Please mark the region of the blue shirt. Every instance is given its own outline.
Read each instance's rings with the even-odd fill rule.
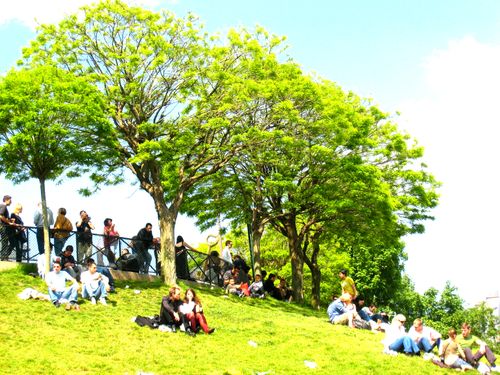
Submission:
[[[330,322],[332,322],[336,317],[341,315],[347,312],[347,311],[343,302],[339,299],[337,299],[328,306],[327,312]]]

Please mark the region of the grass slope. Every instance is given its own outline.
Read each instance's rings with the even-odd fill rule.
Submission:
[[[156,374],[358,374],[428,374],[451,373],[418,358],[401,356],[393,357],[382,354],[381,334],[333,326],[327,322],[325,311],[316,311],[272,300],[240,299],[232,296],[227,298],[217,289],[201,286],[195,287],[203,303],[209,325],[217,328],[213,335],[199,334],[193,338],[181,333],[164,333],[131,323],[131,317],[138,315],[153,315],[159,312],[161,297],[167,293],[167,287],[159,283],[131,282],[117,282],[118,292],[109,297],[109,306],[93,305],[80,299],[81,312],[66,311],[62,308],[56,309],[48,302],[33,300],[21,301],[16,295],[29,286],[45,293],[45,286],[40,279],[28,276],[26,268],[20,267],[0,272],[0,374],[136,374],[140,372]],[[313,369],[306,366],[304,361],[314,361],[318,366]],[[257,343],[256,348],[248,344],[250,340]],[[141,290],[138,295],[133,290]]]

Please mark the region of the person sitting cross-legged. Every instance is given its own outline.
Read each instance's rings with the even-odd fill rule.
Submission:
[[[63,302],[67,302],[66,310],[70,310],[72,308],[79,311],[79,306],[77,302],[78,283],[76,279],[71,276],[66,272],[61,270],[61,263],[57,261],[53,261],[53,270],[46,275],[45,280],[48,287],[48,291],[50,299],[55,307],[59,307]],[[69,286],[66,286],[67,280],[73,284]]]
[[[420,349],[427,353],[431,352],[434,347],[440,348],[439,347],[441,340],[441,334],[434,329],[423,325],[422,319],[418,318],[414,320],[413,325],[410,329],[408,334],[417,345]]]
[[[109,284],[109,279],[105,276],[97,271],[97,265],[94,263],[88,263],[88,270],[81,274],[82,290],[82,297],[90,299],[92,304],[96,304],[96,300],[99,300],[100,304],[107,305],[106,299],[107,293],[110,289]]]
[[[472,365],[472,366],[477,367],[481,358],[485,356],[490,365],[492,371],[496,372],[500,372],[500,367],[495,365],[496,359],[495,355],[486,343],[477,337],[471,334],[471,327],[468,323],[464,322],[461,327],[462,334],[457,336],[457,341],[461,346],[464,351],[466,357],[466,361]],[[473,354],[473,349],[477,348],[477,351]]]

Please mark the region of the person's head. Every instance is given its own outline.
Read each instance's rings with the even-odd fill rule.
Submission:
[[[423,324],[422,319],[418,318],[416,318],[413,323],[413,326],[416,332],[422,332],[423,328]]]
[[[406,317],[402,314],[397,314],[394,318],[392,322],[394,323],[392,324],[398,324],[400,326],[404,326],[404,325],[406,321]]]
[[[234,285],[235,283],[235,282],[234,278],[230,278],[229,281],[229,285]]]
[[[339,272],[339,276],[342,280],[346,278],[347,276],[347,270],[343,269]]]
[[[91,274],[95,274],[97,271],[97,265],[95,263],[91,263],[88,265],[88,269],[90,273]]]
[[[261,274],[257,273],[255,276],[255,280],[256,282],[260,282],[262,279]]]
[[[170,288],[169,293],[170,298],[177,301],[178,300],[179,300],[181,295],[181,291],[180,287],[176,286]]]
[[[104,226],[107,227],[111,226],[112,224],[112,219],[110,218],[106,218],[104,221]]]
[[[263,280],[265,279],[267,275],[267,271],[266,271],[262,269],[261,268],[262,280]]]
[[[7,206],[9,206],[11,204],[12,198],[10,195],[5,195],[3,198],[3,203]]]
[[[268,279],[272,281],[275,281],[276,277],[276,275],[272,273],[270,275],[269,273]]]
[[[146,223],[145,227],[146,231],[151,232],[152,230],[152,224],[150,223]]]
[[[235,276],[239,275],[240,269],[238,266],[233,265],[232,272],[233,275]]]
[[[365,300],[363,296],[358,296],[357,301],[358,305],[360,308],[364,306],[365,304]]]
[[[58,209],[58,214],[65,216],[67,212],[65,208],[62,207]]]
[[[448,330],[448,335],[451,340],[455,340],[456,336],[456,332],[455,329],[452,328]]]
[[[184,240],[182,236],[180,234],[178,237],[177,235],[176,242],[177,243],[184,242]]]
[[[95,264],[96,263],[94,259],[92,258],[87,258],[86,261],[87,268],[89,268],[91,264]]]
[[[370,304],[369,309],[372,313],[374,313],[378,310],[377,309],[376,305],[372,304]]]
[[[81,210],[80,213],[80,215],[81,219],[86,220],[90,219],[89,218],[87,212],[85,210]]]
[[[287,286],[286,285],[286,280],[284,278],[280,278],[279,285],[283,287]]]
[[[348,293],[343,293],[339,298],[340,300],[346,304],[347,304],[351,303],[352,299],[352,296]]]
[[[464,322],[461,327],[462,336],[464,337],[464,338],[469,336],[471,333],[471,327],[469,323],[465,322]]]
[[[218,257],[219,255],[219,254],[216,250],[212,250],[210,253],[210,256],[214,257]]]
[[[60,261],[57,261],[57,260],[53,262],[53,270],[55,273],[59,273],[60,272],[62,267]]]
[[[67,245],[64,251],[65,255],[68,256],[74,251],[74,249],[72,245]]]
[[[19,203],[17,203],[13,211],[16,214],[20,214],[22,212],[23,208],[21,204]]]
[[[230,247],[232,247],[232,241],[231,240],[226,240],[225,245],[225,246]]]
[[[196,295],[196,293],[192,288],[188,288],[185,293],[185,297],[184,299],[186,302],[193,301],[196,303],[200,302],[199,301]]]

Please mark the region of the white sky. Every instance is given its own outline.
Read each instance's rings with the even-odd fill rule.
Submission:
[[[425,147],[425,158],[431,171],[442,184],[440,206],[433,212],[437,220],[426,224],[426,233],[406,238],[409,259],[405,267],[420,293],[432,286],[440,290],[449,279],[463,297],[471,304],[500,290],[500,262],[498,238],[496,234],[500,209],[498,173],[499,153],[497,143],[500,135],[498,110],[500,101],[500,38],[485,41],[465,31],[460,37],[450,38],[447,44],[439,44],[429,50],[409,45],[409,49],[427,52],[413,59],[401,59],[394,64],[399,70],[392,75],[377,63],[377,56],[365,62],[366,68],[375,71],[365,83],[352,81],[349,87],[361,95],[369,92],[385,111],[401,111],[400,124]],[[122,235],[134,235],[147,221],[156,222],[156,214],[149,196],[137,188],[126,185],[110,188],[91,198],[84,198],[76,195],[74,181],[58,187],[49,186],[48,195],[51,208],[66,207],[70,218],[75,221],[80,209],[87,210],[100,230],[104,217],[112,217]],[[0,15],[0,26],[11,20],[17,20],[32,28],[35,18],[40,22],[55,22],[65,13],[71,13],[88,0],[20,0],[12,2],[3,0]],[[30,224],[33,211],[40,197],[36,181],[16,187],[0,178],[0,195],[8,193],[25,205],[25,223]],[[195,245],[206,240],[206,233],[200,234],[189,219],[179,218],[176,232]],[[307,45],[296,39],[288,39],[293,46],[293,57],[308,48],[309,64],[315,64],[309,47],[322,45],[325,36],[318,34],[318,38]],[[337,71],[327,74],[320,68],[325,66],[324,57],[327,49],[321,48],[316,51],[323,59],[318,59],[319,73],[326,78],[333,79],[345,78],[345,73]],[[176,4],[176,1],[143,0],[142,4]],[[307,62],[307,56],[297,57],[299,63]],[[0,35],[0,42],[14,36]],[[379,45],[386,53],[392,49],[387,46]],[[186,1],[186,4],[205,4],[204,2]],[[325,3],[312,1],[311,6]],[[318,25],[325,34],[325,25]],[[295,35],[291,28],[286,34]],[[239,24],[236,18],[229,23]],[[338,61],[331,59],[332,66]],[[352,34],[353,42],[357,34]]]

